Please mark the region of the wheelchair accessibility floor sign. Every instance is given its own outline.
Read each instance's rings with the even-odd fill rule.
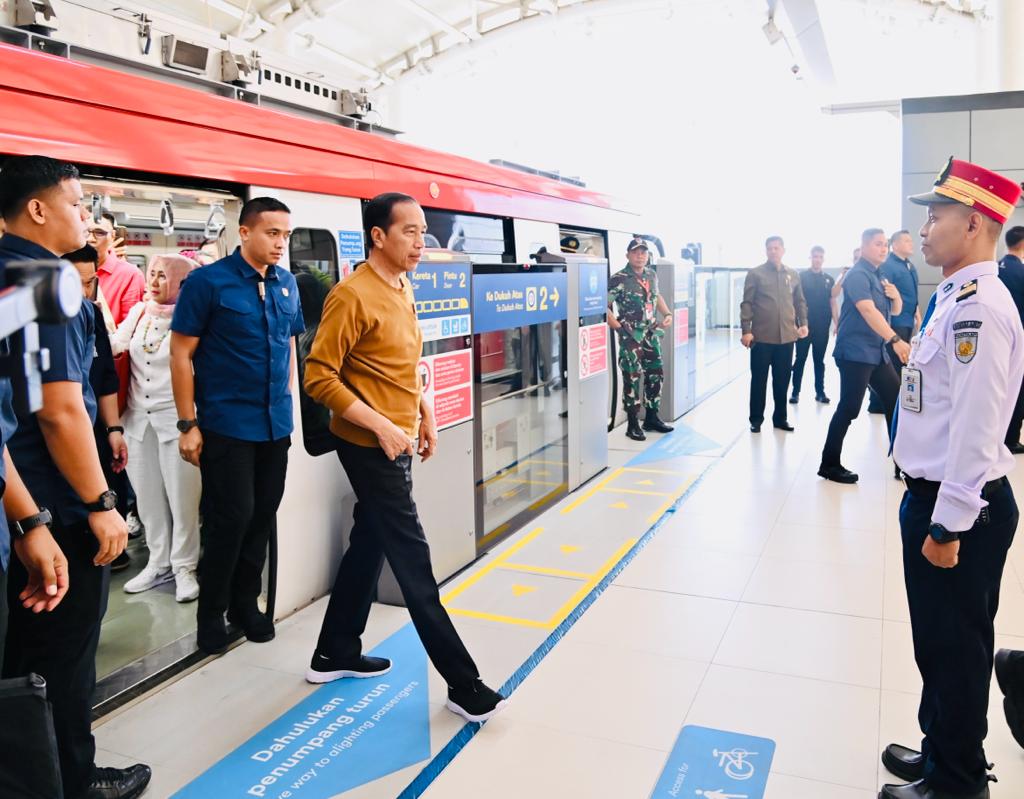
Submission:
[[[650,799],[763,799],[775,749],[774,740],[696,726],[689,725],[683,728]]]

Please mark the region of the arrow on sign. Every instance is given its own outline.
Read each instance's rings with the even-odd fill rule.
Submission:
[[[536,587],[513,584],[512,589],[514,596],[519,597],[533,592],[537,590]]]
[[[563,554],[573,554],[576,552],[580,551],[583,547],[571,545],[561,545],[560,549]]]
[[[550,295],[550,298],[554,306],[557,306],[559,302],[560,296],[559,292],[558,292],[557,288],[553,288]]]

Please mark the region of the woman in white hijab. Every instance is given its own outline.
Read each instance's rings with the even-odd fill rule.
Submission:
[[[199,596],[195,571],[199,554],[199,504],[201,493],[200,469],[182,460],[178,453],[177,414],[172,393],[170,359],[170,325],[180,286],[197,263],[180,255],[156,255],[150,261],[147,271],[147,299],[133,307],[110,340],[114,355],[128,350],[130,361],[130,389],[123,424],[130,454],[129,477],[138,497],[138,512],[146,531],[149,559],[147,566],[123,586],[126,593],[140,593],[174,579],[177,602],[193,601]]]

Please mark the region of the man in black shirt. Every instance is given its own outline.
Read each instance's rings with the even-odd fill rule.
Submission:
[[[1024,261],[1024,226],[1014,226],[1007,231],[1005,238],[1008,253],[999,263],[999,277],[1009,290],[1023,322],[1024,320]],[[1014,455],[1024,454],[1024,445],[1020,440],[1022,425],[1024,421],[1024,385],[1019,392],[1017,401],[1004,442]]]
[[[833,317],[832,290],[835,284],[834,279],[823,271],[824,248],[816,245],[811,251],[811,267],[800,273],[800,280],[807,306],[809,336],[797,341],[795,360],[793,368],[791,404],[798,404],[804,368],[809,351],[813,350],[813,357],[816,401],[825,404],[830,402],[824,391],[824,359]]]

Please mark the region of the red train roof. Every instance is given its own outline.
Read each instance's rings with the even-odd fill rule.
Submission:
[[[407,191],[428,206],[605,228],[629,229],[634,215],[615,210],[608,196],[564,183],[412,145],[325,122],[314,121],[152,79],[0,43],[0,151],[15,154],[41,153],[74,161],[126,169],[367,198],[385,190]],[[437,182],[441,195],[432,198],[429,184]]]

